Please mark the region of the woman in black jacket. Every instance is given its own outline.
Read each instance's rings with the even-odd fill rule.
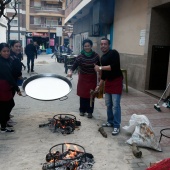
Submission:
[[[8,44],[4,43],[1,43],[0,46],[0,84],[0,119],[1,129],[1,133],[9,132],[10,133],[14,132],[14,130],[7,128],[10,126],[6,123],[9,119],[9,115],[14,105],[13,94],[12,89],[14,88],[16,92],[17,90],[18,95],[22,95],[18,86],[17,85],[12,73],[10,66],[10,50]]]

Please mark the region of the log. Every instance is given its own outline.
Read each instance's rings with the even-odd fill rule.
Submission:
[[[107,133],[105,132],[103,127],[101,127],[97,130],[102,134],[103,137],[107,138]]]
[[[137,158],[141,158],[142,157],[142,153],[139,149],[136,143],[132,143],[132,149],[133,155]]]

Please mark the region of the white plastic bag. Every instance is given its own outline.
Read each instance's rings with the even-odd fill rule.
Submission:
[[[133,133],[131,138],[125,142],[129,143],[128,144],[136,143],[138,147],[139,146],[146,147],[154,149],[158,151],[162,151],[160,145],[155,136],[155,134],[151,125],[148,118],[147,117],[143,115],[139,115],[133,114],[129,122],[129,126],[127,126],[123,127],[124,130],[130,133]]]
[[[145,124],[149,125],[149,121],[147,117],[145,115],[141,115],[133,114],[130,119],[129,122],[129,126],[124,126],[123,128],[127,133],[131,133],[131,135],[134,131],[136,126],[140,124],[141,123],[147,123]]]

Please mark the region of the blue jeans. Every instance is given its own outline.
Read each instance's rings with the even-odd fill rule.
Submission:
[[[105,93],[105,103],[107,107],[107,122],[113,125],[115,127],[113,128],[118,128],[120,127],[121,119],[121,109],[120,105],[121,95],[117,94],[111,94]]]

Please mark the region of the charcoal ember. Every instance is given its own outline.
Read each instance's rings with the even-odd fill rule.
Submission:
[[[56,153],[48,153],[46,156],[46,161],[49,162],[52,160],[55,160],[53,159],[58,160],[60,157],[61,153],[58,151],[54,152]]]
[[[77,126],[81,126],[81,122],[79,121],[75,121],[75,125]]]
[[[59,167],[60,167],[64,166],[63,167],[70,162],[67,161],[69,160],[58,160],[60,161],[55,161],[55,164],[54,162],[44,163],[42,169],[43,170],[54,170],[55,167],[55,169]]]

